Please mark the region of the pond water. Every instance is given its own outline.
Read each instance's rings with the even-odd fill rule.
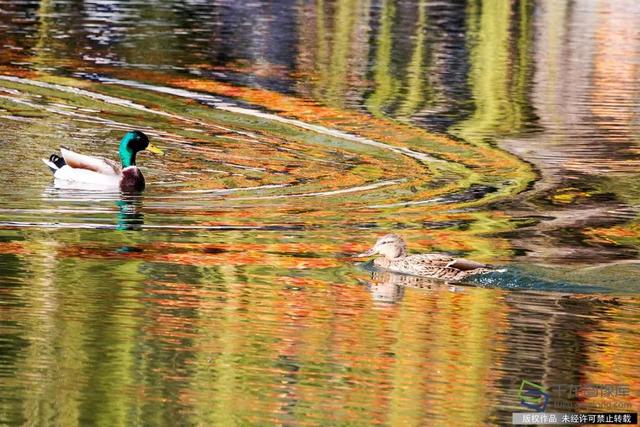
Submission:
[[[517,391],[524,379],[552,390],[562,385],[617,384],[630,388],[623,396],[551,393],[550,410],[561,405],[640,412],[639,333],[640,299],[640,4],[633,1],[402,1],[380,0],[183,1],[0,0],[0,425],[247,425],[490,425],[510,423],[512,412],[523,411]],[[41,161],[63,145],[84,153],[116,158],[118,140],[129,129],[143,130],[166,155],[141,154],[137,160],[148,181],[142,195],[59,188]],[[503,271],[452,284],[380,273],[352,258],[385,233],[402,233],[414,252],[446,252],[500,265]]]

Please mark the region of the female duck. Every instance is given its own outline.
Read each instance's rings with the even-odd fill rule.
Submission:
[[[61,148],[61,157],[55,154],[51,155],[49,159],[42,160],[53,172],[56,183],[66,187],[79,188],[93,188],[128,191],[142,191],[146,185],[142,173],[135,164],[136,156],[138,152],[146,149],[152,152],[162,154],[161,150],[151,145],[147,136],[139,131],[129,131],[121,140],[119,149],[120,165],[111,160],[100,157],[89,156],[76,153],[65,148]]]
[[[490,265],[476,262],[461,258],[455,258],[447,255],[437,254],[428,254],[408,255],[406,242],[399,235],[391,234],[379,238],[373,247],[357,257],[367,257],[377,254],[383,255],[374,260],[374,265],[383,269],[404,274],[456,281],[461,280],[471,275],[485,273],[492,271]]]

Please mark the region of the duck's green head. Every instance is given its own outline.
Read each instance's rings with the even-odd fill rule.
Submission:
[[[147,136],[142,131],[129,131],[122,139],[120,143],[119,152],[123,168],[135,165],[135,160],[137,152],[147,149],[148,150],[155,153],[162,154],[162,151],[150,144]]]

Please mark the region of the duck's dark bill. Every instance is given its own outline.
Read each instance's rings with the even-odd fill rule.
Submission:
[[[372,248],[367,251],[363,253],[356,255],[356,257],[368,257],[374,255],[376,252],[374,248]]]

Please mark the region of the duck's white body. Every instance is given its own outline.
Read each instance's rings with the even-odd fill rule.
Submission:
[[[72,188],[89,189],[118,190],[120,186],[120,176],[106,176],[93,171],[83,169],[73,168],[67,165],[63,166],[54,172],[54,186],[57,188]]]
[[[57,188],[114,191],[126,189],[144,189],[144,178],[136,165],[123,168],[117,163],[105,158],[80,154],[61,147],[61,153],[64,164],[60,166],[50,160],[41,159],[52,171],[55,179],[54,184]]]

